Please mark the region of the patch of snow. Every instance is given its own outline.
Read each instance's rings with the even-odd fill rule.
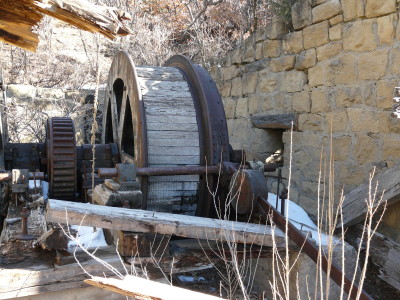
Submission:
[[[319,236],[318,227],[313,222],[305,210],[300,206],[292,201],[287,199],[285,202],[285,215],[287,211],[289,217],[289,221],[298,229],[304,231],[308,231],[311,233],[311,237],[318,243],[325,246],[329,244],[330,240],[328,235],[320,231],[320,239]],[[276,208],[276,194],[272,193],[268,193],[268,201],[272,206]],[[333,237],[332,242],[334,245],[341,242],[339,238]],[[278,206],[277,210],[280,211],[281,205],[281,199],[278,199]]]
[[[41,182],[41,180],[34,180],[29,180],[29,189],[33,190],[35,187],[35,181],[36,181],[36,188],[40,188]]]
[[[49,183],[46,181],[41,181],[42,188],[43,198],[45,201],[48,200]]]
[[[107,246],[104,235],[103,230],[104,229],[87,226],[72,225],[70,228],[77,231],[76,236],[77,241],[73,240],[69,241],[68,246],[68,251],[73,252],[78,245],[78,241],[83,247],[88,248],[95,248],[100,247]]]

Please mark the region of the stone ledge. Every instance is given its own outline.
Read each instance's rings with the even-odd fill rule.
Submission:
[[[265,115],[259,115],[253,116],[251,117],[251,121],[254,127],[262,129],[291,129],[292,125],[292,121],[293,123],[293,129],[297,129],[297,115],[295,114],[281,114],[267,115],[263,114]]]

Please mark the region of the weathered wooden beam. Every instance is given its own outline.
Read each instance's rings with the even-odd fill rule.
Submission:
[[[292,125],[292,121],[293,122],[293,126],[295,130],[297,127],[297,116],[294,114],[264,114],[262,115],[257,115],[251,116],[251,120],[254,127],[262,129],[291,129]]]
[[[265,225],[206,218],[141,210],[111,207],[64,201],[49,199],[47,206],[46,219],[49,222],[65,223],[97,227],[108,229],[163,234],[167,234],[200,239],[217,240],[241,243],[269,246],[273,245],[272,235],[275,234],[275,243],[279,247],[285,244],[285,235],[281,230],[277,229],[273,230],[270,226]]]
[[[345,195],[345,197],[342,209],[343,213],[343,224],[347,227],[357,223],[363,219],[367,211],[367,200],[369,197],[369,191],[370,189],[369,184],[363,184]],[[400,164],[374,177],[372,184],[372,192],[373,192],[377,182],[378,186],[377,198],[382,197],[382,201],[387,201],[387,206],[400,201]],[[339,223],[338,228],[342,225]]]
[[[85,283],[108,290],[127,296],[133,297],[135,299],[167,300],[188,300],[186,299],[195,300],[221,300],[222,298],[201,293],[165,284],[134,276],[128,275],[122,280],[111,278],[93,277],[84,281]]]
[[[21,0],[17,1],[5,0],[0,0],[0,40],[27,50],[35,51],[39,41],[38,35],[32,32],[32,27],[38,24],[43,17],[43,13],[66,22],[79,28],[85,30],[92,32],[98,32],[111,39],[115,38],[118,35],[127,35],[131,31],[123,24],[123,20],[131,19],[129,15],[117,9],[93,4],[85,0]]]

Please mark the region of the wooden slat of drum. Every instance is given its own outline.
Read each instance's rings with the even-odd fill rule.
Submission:
[[[174,103],[177,105],[181,104],[186,105],[192,106],[193,104],[193,100],[191,96],[191,95],[184,97],[179,97],[173,94],[159,95],[144,94],[143,96],[142,94],[142,100],[146,103],[156,103],[165,102],[165,103],[173,105]]]
[[[199,180],[199,175],[176,175],[172,176],[154,176],[150,178],[154,181],[152,182],[169,182],[173,181],[174,183],[178,184],[182,182],[198,182]],[[162,165],[154,165],[154,167],[160,166]]]
[[[197,155],[197,157],[200,153],[200,151],[199,147],[188,147],[184,146],[180,147],[166,146],[149,146],[148,148],[150,153],[152,153],[152,155]]]
[[[136,69],[137,73],[140,78],[144,78],[154,80],[176,81],[180,81],[184,80],[183,75],[174,68],[170,67],[164,67],[142,66],[138,66],[140,67],[136,67]]]
[[[194,127],[195,124],[177,123],[179,124],[169,123],[160,123],[148,122],[147,124],[147,128],[149,132],[152,131],[168,131],[175,132],[178,136],[179,132],[185,132],[183,131],[190,132],[194,132],[198,135],[197,127]],[[178,138],[176,137],[172,137],[173,139]]]
[[[198,132],[182,131],[163,131],[159,129],[160,130],[156,130],[148,131],[147,134],[149,143],[151,139],[179,139],[183,140],[194,139],[199,139]]]
[[[198,147],[199,145],[199,140],[197,139],[188,139],[190,138],[184,139],[178,139],[174,140],[167,138],[153,138],[149,139],[149,145],[150,143],[153,147],[156,146],[162,146],[160,147],[167,146],[176,146],[174,147],[185,146],[190,145],[194,147]]]
[[[199,165],[200,161],[200,160],[199,156],[189,156],[191,155],[183,156],[171,156],[173,155],[167,156],[153,155],[149,155],[148,161],[150,166],[157,165],[171,165],[175,164],[176,166],[183,165],[189,165],[187,164],[194,165]]]
[[[178,107],[169,105],[158,105],[154,104],[150,105],[147,102],[145,105],[146,116],[150,116],[148,115],[157,116],[161,115],[166,116],[177,116],[192,117],[196,118],[196,113],[194,110],[190,111],[189,106],[185,106],[186,109],[182,109],[182,107]]]
[[[146,122],[149,123],[161,123],[160,126],[163,126],[162,122],[163,123],[176,124],[192,124],[194,128],[197,128],[197,124],[196,117],[194,116],[177,116],[160,114],[158,116],[150,115],[146,115]]]
[[[157,177],[152,177],[151,179],[152,185],[149,190],[152,191],[170,191],[168,190],[174,191],[178,191],[176,190],[183,191],[188,191],[197,190],[198,186],[198,182],[188,181],[184,181],[176,182],[178,181],[171,182],[171,178],[170,177],[169,181],[164,181],[154,180],[152,179]],[[168,186],[166,188],[165,185],[166,182],[168,182]]]
[[[140,79],[140,83],[142,94],[147,94],[149,97],[150,92],[152,97],[157,96],[162,96],[168,94],[175,97],[181,98],[188,97],[192,97],[188,86],[186,82],[179,82],[181,81],[174,82],[166,81],[144,80]]]

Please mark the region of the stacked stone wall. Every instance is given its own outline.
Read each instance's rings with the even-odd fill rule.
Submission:
[[[297,114],[298,126],[293,133],[291,198],[308,210],[312,214],[316,213],[318,180],[322,150],[323,155],[329,160],[330,136],[332,130],[332,143],[335,172],[335,185],[339,192],[343,186],[346,192],[367,181],[369,172],[376,166],[379,172],[400,162],[400,120],[391,117],[393,91],[400,83],[400,30],[398,0],[302,0],[295,3],[292,9],[293,31],[289,32],[284,22],[275,21],[248,38],[243,44],[228,54],[224,63],[219,67],[215,66],[211,73],[217,83],[224,102],[231,142],[234,149],[245,148],[249,159],[263,159],[279,148],[279,131],[271,129],[257,129],[252,126],[251,116],[293,113]],[[283,175],[287,178],[290,150],[290,133],[287,129],[283,135],[285,165]]]

